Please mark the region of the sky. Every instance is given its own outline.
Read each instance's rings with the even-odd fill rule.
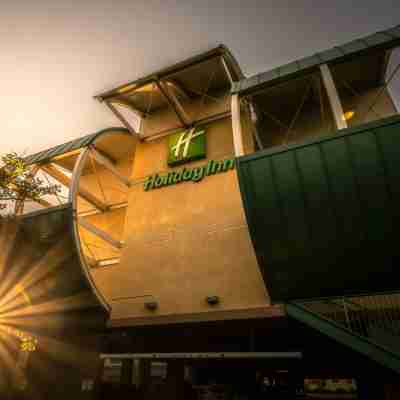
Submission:
[[[400,10],[397,0],[335,0],[282,0],[278,1],[262,0],[162,0],[158,1],[148,0],[71,0],[67,1],[47,0],[0,0],[0,113],[3,126],[0,135],[0,154],[9,151],[29,154],[111,126],[120,126],[119,122],[104,106],[93,99],[94,95],[147,74],[223,43],[229,47],[248,76],[389,27],[400,23]]]

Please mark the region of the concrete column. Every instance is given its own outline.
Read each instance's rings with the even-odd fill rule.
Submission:
[[[243,138],[241,123],[240,104],[240,99],[238,94],[233,94],[231,100],[231,115],[232,121],[233,139],[235,156],[238,157],[244,155],[244,151]]]
[[[326,64],[320,65],[320,71],[322,76],[322,80],[328,96],[329,101],[337,129],[342,129],[347,128],[347,123],[344,117],[344,112],[342,106],[331,72],[329,68]]]

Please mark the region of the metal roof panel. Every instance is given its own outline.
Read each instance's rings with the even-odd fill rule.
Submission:
[[[400,25],[397,26],[392,28],[385,31],[385,33],[391,36],[396,38],[400,38]]]
[[[258,80],[258,83],[261,84],[275,79],[279,77],[279,68],[275,68],[275,69],[259,74],[249,79],[256,78],[257,76]],[[246,81],[247,81],[247,79],[240,82],[241,84]]]
[[[379,32],[368,36],[362,39],[369,45],[367,46],[374,46],[379,45],[386,42],[391,40],[391,37],[383,32]]]
[[[341,47],[335,47],[318,53],[317,55],[322,61],[323,62],[328,62],[338,58],[344,55],[344,51],[339,48]]]
[[[362,40],[358,39],[353,41],[352,41],[341,46],[340,46],[342,50],[345,54],[348,54],[365,49],[366,45],[365,44]]]
[[[317,65],[320,63],[320,59],[315,55],[307,57],[306,57],[298,61],[300,68],[303,69],[309,68]]]
[[[279,72],[280,76],[288,75],[296,72],[300,69],[299,64],[297,61],[295,61],[280,67]]]
[[[74,140],[68,142],[25,157],[25,161],[28,165],[33,164],[44,162],[50,160],[50,159],[62,154],[85,147],[92,143],[98,136],[106,132],[111,131],[120,131],[129,132],[124,128],[116,127],[114,128],[109,128],[90,134]]]
[[[281,81],[293,74],[324,63],[331,63],[340,61],[343,59],[367,50],[375,48],[388,48],[393,47],[399,44],[400,32],[400,25],[389,29],[372,34],[360,39],[354,40],[343,45],[334,47],[305,58],[301,59],[259,74],[241,81],[232,87],[232,93],[248,92],[252,89],[257,90],[256,88],[267,84],[272,85],[277,81]]]

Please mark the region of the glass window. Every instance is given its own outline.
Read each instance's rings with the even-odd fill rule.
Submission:
[[[346,121],[348,126],[352,127],[398,114],[399,107],[400,83],[400,75],[399,71],[400,57],[399,49],[394,49],[374,51],[362,56],[355,57],[349,60],[330,67],[332,75],[343,109],[343,117]]]
[[[267,88],[243,100],[249,102],[255,115],[256,125],[256,140],[258,147],[267,148],[298,142],[332,133],[336,129],[331,112],[327,95],[319,71]]]

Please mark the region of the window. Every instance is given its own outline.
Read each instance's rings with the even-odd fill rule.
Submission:
[[[336,129],[333,119],[327,95],[319,71],[272,86],[250,96],[243,100],[250,103],[256,117],[256,126],[258,147],[267,148],[302,141],[309,138],[330,134]]]
[[[365,55],[356,57],[344,62],[331,66],[330,68],[343,110],[343,118],[346,120],[347,126],[352,127],[398,114],[400,97],[400,74],[399,70],[400,58],[400,53],[398,48],[395,49],[372,51]]]

